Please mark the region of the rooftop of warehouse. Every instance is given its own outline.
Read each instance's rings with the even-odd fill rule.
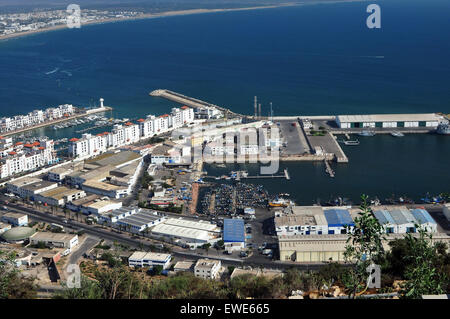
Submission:
[[[55,182],[40,180],[40,181],[29,184],[22,187],[24,189],[32,191],[48,187],[54,185],[56,185],[56,182]]]
[[[186,228],[178,226],[170,225],[163,223],[161,223],[152,228],[152,232],[157,234],[158,233],[173,236],[188,238],[204,240],[208,240],[211,238],[206,230],[202,230]]]
[[[93,180],[89,180],[83,183],[83,187],[89,187],[107,191],[111,191],[116,190],[123,189],[123,187],[106,183]]]
[[[123,224],[129,224],[134,226],[141,227],[150,223],[158,220],[162,218],[163,218],[163,216],[157,215],[149,212],[141,211],[139,212],[131,215],[124,218],[119,221],[118,222],[118,223]]]
[[[433,113],[424,113],[422,114],[385,114],[363,115],[338,115],[337,117],[340,122],[367,122],[400,121],[438,121],[443,117]]]
[[[101,200],[99,201],[95,201],[87,206],[87,207],[97,209],[99,209],[108,205],[110,205],[118,203],[119,202],[108,200]]]
[[[41,240],[42,238],[42,241],[48,240],[59,241],[69,241],[73,239],[73,238],[77,236],[76,234],[56,233],[48,232],[36,232],[31,238],[31,239],[36,240]]]
[[[97,165],[101,166],[112,165],[116,167],[124,164],[131,161],[136,160],[142,157],[142,156],[135,152],[131,151],[120,151],[122,152],[112,153],[105,153],[98,156],[92,159],[88,160],[85,161],[85,163]]]
[[[7,183],[18,187],[22,187],[26,185],[32,184],[37,182],[42,181],[42,179],[35,177],[26,177],[11,181]]]
[[[220,232],[220,228],[215,224],[211,224],[210,222],[199,220],[201,221],[196,221],[179,218],[170,218],[164,223],[170,225],[171,225],[188,228],[203,230],[208,231],[213,231]]]
[[[44,197],[47,197],[56,199],[60,199],[68,195],[77,193],[81,191],[82,190],[76,189],[71,189],[64,186],[62,186],[46,191],[45,191],[39,194],[40,195]]]
[[[234,218],[236,219],[224,219],[223,222],[224,223],[223,238],[225,242],[244,242],[245,240],[245,233],[244,220],[242,219],[238,219]]]
[[[412,209],[410,212],[418,222],[422,224],[426,223],[437,224],[436,222],[431,216],[425,209]]]
[[[329,226],[345,226],[343,225],[353,226],[354,222],[351,216],[349,211],[346,209],[331,208],[333,209],[328,209],[324,210],[324,214]]]
[[[142,252],[136,251],[128,258],[131,260],[144,260],[157,261],[164,262],[172,257],[170,254],[157,253],[151,252]]]
[[[75,206],[78,206],[90,203],[90,202],[94,202],[96,199],[100,199],[102,196],[96,194],[92,194],[85,197],[72,201],[71,204]]]

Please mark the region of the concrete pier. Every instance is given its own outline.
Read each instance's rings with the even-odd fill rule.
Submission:
[[[177,103],[181,104],[195,108],[204,107],[208,107],[215,108],[229,115],[240,116],[243,115],[233,112],[226,108],[207,102],[194,98],[172,91],[165,89],[158,89],[149,93],[150,96],[161,97]]]

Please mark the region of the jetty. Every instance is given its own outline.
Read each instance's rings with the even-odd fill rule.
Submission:
[[[335,173],[333,169],[331,167],[330,163],[326,160],[324,160],[325,165],[326,169],[326,174],[327,172],[330,176],[331,177],[335,177]]]
[[[150,96],[157,97],[161,97],[171,101],[191,107],[196,108],[215,108],[229,115],[240,116],[244,116],[234,112],[226,108],[207,102],[194,98],[172,91],[165,89],[158,89],[149,93]]]

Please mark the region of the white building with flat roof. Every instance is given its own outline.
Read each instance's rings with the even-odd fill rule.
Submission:
[[[161,266],[165,269],[169,268],[172,255],[168,254],[149,252],[141,252],[137,251],[132,254],[128,259],[130,267],[148,267]]]
[[[194,273],[196,277],[200,277],[206,279],[219,279],[220,275],[221,265],[221,261],[219,260],[205,259],[199,259],[196,264],[194,268]]]
[[[9,213],[6,213],[1,216],[1,220],[2,222],[10,224],[14,226],[27,226],[28,224],[28,215],[19,213],[13,213],[7,212]]]
[[[77,245],[78,245],[78,235],[74,234],[57,233],[47,232],[38,232],[30,237],[30,241],[33,246],[41,242],[43,242],[46,246],[71,249]]]
[[[276,232],[278,236],[285,235],[298,235],[317,234],[319,235],[328,233],[328,223],[324,214],[323,208],[319,206],[292,206],[284,209],[283,212],[274,218]]]
[[[339,128],[398,128],[396,127],[405,128],[417,127],[432,128],[438,126],[439,122],[443,120],[443,117],[434,113],[428,113],[426,114],[388,114],[366,115],[340,115],[336,116],[336,122]]]

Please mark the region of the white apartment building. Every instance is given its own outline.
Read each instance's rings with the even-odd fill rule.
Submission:
[[[42,140],[24,144],[20,142],[13,147],[10,146],[1,152],[0,167],[0,178],[6,178],[13,175],[28,171],[33,170],[46,165],[52,164],[58,160],[55,155],[53,140],[48,140],[44,139]]]
[[[108,147],[107,140],[107,134],[103,133],[97,134],[96,136],[90,135],[92,134],[84,133],[80,139],[74,138],[70,139],[69,149],[68,150],[71,157],[78,158],[87,158],[98,155],[106,151]]]
[[[221,261],[219,260],[203,259],[199,259],[194,267],[194,273],[196,277],[200,277],[206,279],[219,279],[220,275],[221,265]]]

